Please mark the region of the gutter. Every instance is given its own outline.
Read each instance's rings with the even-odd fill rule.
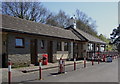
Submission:
[[[65,38],[52,36],[45,35],[32,33],[24,32],[23,31],[11,30],[2,28],[2,32],[11,32],[24,34],[32,35],[41,36],[50,37],[63,39],[71,40],[75,41],[74,40],[74,39]],[[80,41],[81,40],[76,40],[75,38],[76,41]]]

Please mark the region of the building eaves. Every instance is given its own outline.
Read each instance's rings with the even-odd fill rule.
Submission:
[[[29,33],[33,34],[37,34],[42,35],[54,37],[63,38],[77,40],[81,41],[81,39],[76,36],[72,31],[64,29],[57,27],[46,25],[47,24],[38,23],[26,20],[14,17],[6,15],[2,15],[2,28],[8,30],[12,30],[16,31]]]
[[[85,40],[86,38],[86,41],[97,43],[105,44],[107,43],[103,41],[98,38],[91,35],[81,30],[76,28],[77,29],[71,29],[79,34],[76,35],[83,37]]]

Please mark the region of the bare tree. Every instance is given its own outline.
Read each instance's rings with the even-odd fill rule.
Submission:
[[[51,16],[47,19],[46,20],[46,24],[48,24],[52,26],[58,26],[58,22],[56,22],[55,17],[52,13]]]
[[[57,13],[59,14],[52,15],[52,17],[47,20],[47,24],[54,26],[62,27],[63,28],[68,26],[69,22],[69,15],[68,15],[63,11],[61,10]]]
[[[67,19],[68,17],[65,13],[64,11],[60,10],[59,12],[55,17],[56,21],[60,24],[57,24],[61,27],[64,27],[67,23]]]
[[[70,16],[65,13],[65,12],[61,10],[56,14],[51,13],[51,12],[44,7],[43,6],[40,2],[2,2],[2,13],[5,14],[16,17],[29,20],[31,21],[40,22],[46,24],[52,25],[53,26],[57,26],[62,28],[67,27],[69,26]],[[91,19],[93,18],[88,17],[86,14],[81,11],[77,9],[76,11],[77,21],[76,20],[77,24],[77,28],[81,29],[86,32],[92,34],[96,35],[97,34],[96,29],[96,22]]]
[[[47,12],[49,11],[44,7],[43,6],[40,2],[2,2],[2,13],[5,14],[17,17],[24,19],[31,20],[31,21],[40,22],[44,23],[45,22],[45,18],[46,19],[49,17],[50,13],[51,12]]]
[[[78,20],[79,20],[86,24],[88,23],[88,16],[83,12],[78,9],[77,8],[76,13]]]
[[[77,24],[77,28],[78,28],[86,32],[95,36],[97,36],[96,26],[97,28],[96,24],[96,21],[92,20],[92,18],[87,16],[86,14],[78,9],[76,10]]]

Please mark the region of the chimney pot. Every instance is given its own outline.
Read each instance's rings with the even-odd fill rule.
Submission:
[[[74,28],[75,30],[76,28],[76,19],[75,14],[72,18],[71,16],[70,23],[70,27]]]

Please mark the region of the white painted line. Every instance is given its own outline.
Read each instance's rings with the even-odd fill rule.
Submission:
[[[51,75],[55,77],[58,75]]]

